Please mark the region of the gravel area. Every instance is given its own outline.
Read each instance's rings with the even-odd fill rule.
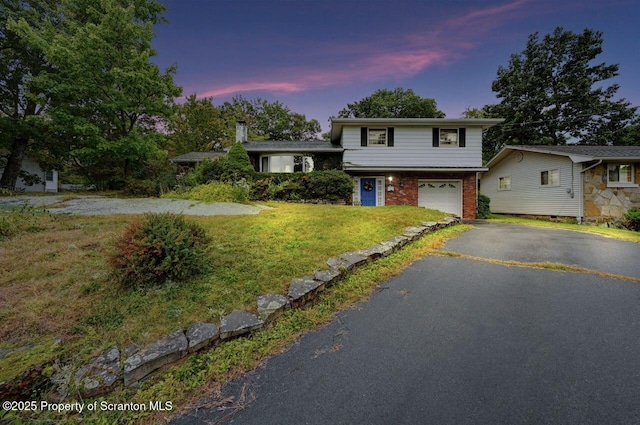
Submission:
[[[0,206],[19,206],[25,204],[46,207],[51,213],[62,214],[97,215],[126,214],[161,213],[165,212],[204,216],[217,215],[231,215],[256,214],[269,207],[254,205],[248,205],[232,203],[217,203],[207,204],[195,201],[175,199],[136,198],[111,198],[99,196],[76,196],[72,197],[65,195],[33,196],[20,195],[9,197],[0,197]]]

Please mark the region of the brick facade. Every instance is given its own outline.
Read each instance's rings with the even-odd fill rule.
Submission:
[[[476,172],[457,173],[437,173],[415,172],[404,172],[400,173],[385,173],[385,205],[409,205],[418,206],[418,192],[419,180],[431,179],[454,180],[462,180],[463,200],[462,210],[464,219],[475,219],[477,210],[477,176]],[[357,173],[358,176],[382,175],[382,173],[370,172],[372,173]],[[394,186],[394,191],[387,191],[390,185]],[[390,176],[393,180],[389,181]]]

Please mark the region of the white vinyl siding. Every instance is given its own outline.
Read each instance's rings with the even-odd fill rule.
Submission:
[[[345,149],[343,160],[347,170],[352,167],[414,167],[418,168],[433,167],[482,167],[482,133],[480,127],[466,127],[466,147],[449,147],[445,149],[431,146],[433,136],[432,127],[410,127],[394,126],[394,146],[365,146],[361,146],[361,126],[344,126],[342,136],[342,144]]]
[[[529,152],[522,152],[523,156],[522,161],[517,161],[515,151],[494,166],[487,172],[482,175],[480,192],[490,198],[490,208],[492,212],[501,213],[542,215],[575,217],[579,215],[581,194],[582,168],[580,164],[573,164],[569,157]],[[541,172],[551,170],[558,170],[559,184],[555,186],[541,186]],[[499,190],[499,177],[510,176],[510,190]]]

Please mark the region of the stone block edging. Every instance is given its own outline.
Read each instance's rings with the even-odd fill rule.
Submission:
[[[222,319],[219,325],[201,322],[195,323],[186,330],[179,329],[138,350],[120,349],[114,345],[75,371],[75,386],[83,396],[91,397],[110,392],[121,386],[128,387],[135,387],[143,380],[161,368],[200,350],[218,345],[229,339],[243,336],[262,328],[282,314],[288,308],[299,308],[315,299],[319,293],[344,278],[347,273],[367,263],[389,255],[426,234],[462,222],[459,218],[448,217],[438,222],[424,222],[419,226],[406,228],[403,234],[382,242],[369,248],[337,255],[327,261],[328,269],[318,271],[313,275],[293,279],[290,284],[287,295],[269,294],[257,296],[257,315],[244,311],[236,310]],[[121,359],[122,367],[118,370]]]

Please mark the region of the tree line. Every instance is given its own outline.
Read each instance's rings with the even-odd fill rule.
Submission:
[[[214,105],[212,99],[190,95],[181,104],[175,101],[183,92],[174,82],[176,66],[162,70],[150,60],[157,55],[151,44],[154,26],[165,23],[165,8],[158,0],[0,0],[0,167],[4,168],[0,181],[0,186],[14,187],[21,174],[21,162],[29,156],[47,169],[65,169],[102,188],[122,188],[130,179],[151,178],[167,165],[166,156],[194,151],[221,150],[234,142],[236,120],[247,121],[249,138],[253,140],[305,140],[316,138],[321,129],[318,121],[292,111],[282,103],[237,96],[219,106]],[[619,74],[619,66],[595,62],[602,50],[603,33],[587,29],[577,34],[559,27],[550,35],[531,34],[523,52],[512,55],[506,67],[499,66],[492,88],[500,102],[466,110],[463,116],[470,118],[505,118],[505,122],[488,130],[484,137],[483,156],[486,161],[506,144],[563,144],[570,142],[599,145],[640,144],[640,126],[636,108],[624,99],[615,99],[620,86],[605,83]],[[444,118],[434,99],[420,97],[410,89],[378,90],[369,96],[349,104],[337,113],[339,117],[372,118]]]

